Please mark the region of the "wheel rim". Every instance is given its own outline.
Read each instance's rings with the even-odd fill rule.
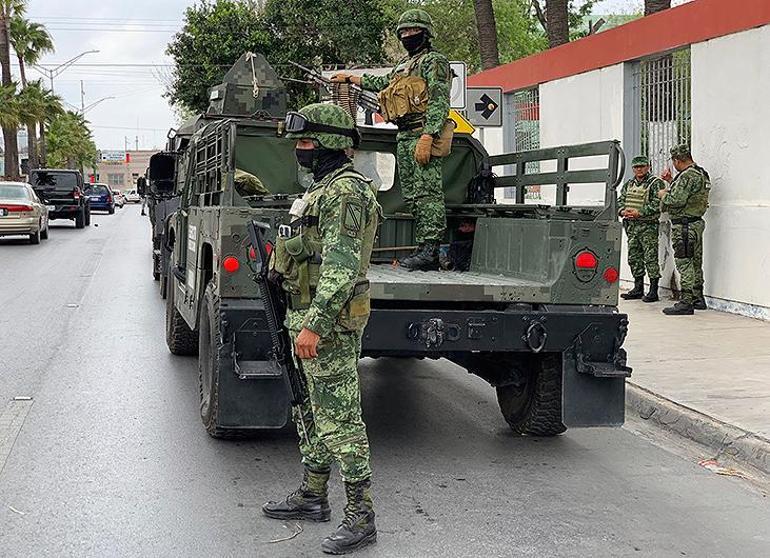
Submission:
[[[514,423],[518,422],[527,415],[527,410],[530,405],[536,383],[536,374],[534,371],[527,375],[523,384],[519,386],[511,385],[499,388],[500,394],[502,396],[500,400],[502,409],[507,420]]]

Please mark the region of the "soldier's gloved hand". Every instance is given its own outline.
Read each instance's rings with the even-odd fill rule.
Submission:
[[[433,137],[428,134],[422,134],[417,142],[415,150],[415,160],[421,165],[427,165],[430,160],[431,154],[431,149],[433,141]]]
[[[333,75],[329,80],[335,83],[349,83],[349,81],[352,76],[350,73],[344,72],[340,72]]]

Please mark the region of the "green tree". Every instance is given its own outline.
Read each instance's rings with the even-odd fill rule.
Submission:
[[[0,83],[6,88],[12,85],[12,77],[10,61],[10,22],[13,17],[24,13],[26,8],[26,0],[0,0]],[[3,126],[5,173],[10,179],[17,179],[19,175],[17,133],[17,125]]]
[[[39,121],[39,164],[43,167],[47,166],[47,128],[52,122],[65,113],[62,98],[51,91],[46,89],[43,98],[43,116]]]
[[[44,25],[29,21],[17,13],[10,21],[10,42],[14,49],[19,63],[21,83],[23,88],[27,86],[26,71],[26,66],[36,64],[44,54],[54,52],[54,45],[52,39]]]
[[[208,89],[221,81],[227,70],[244,52],[251,51],[267,54],[269,37],[264,27],[258,6],[255,2],[230,0],[203,0],[198,4],[186,9],[185,23],[181,31],[177,33],[167,47],[166,52],[173,60],[174,68],[171,81],[165,94],[171,103],[198,113],[206,110],[208,106]]]
[[[534,14],[547,34],[549,49],[587,35],[579,29],[585,17],[590,13],[594,5],[601,0],[531,0],[531,4]]]
[[[17,128],[20,123],[18,100],[15,82],[8,85],[0,85],[0,125],[3,129],[10,128]]]
[[[18,95],[17,99],[19,106],[19,119],[27,127],[28,151],[28,168],[31,169],[39,168],[39,161],[37,139],[37,123],[44,118],[46,106],[45,92],[39,80],[28,83]]]
[[[82,170],[87,166],[92,167],[96,165],[97,150],[86,120],[78,113],[68,111],[51,121],[49,132],[49,144],[48,165],[55,167],[76,168]]]

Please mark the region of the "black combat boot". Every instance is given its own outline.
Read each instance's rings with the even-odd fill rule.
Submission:
[[[685,302],[679,301],[672,306],[663,309],[663,313],[667,315],[693,315],[694,313],[693,305]]]
[[[629,300],[634,300],[641,299],[644,294],[644,276],[635,278],[634,288],[626,293],[620,295],[622,299]]]
[[[318,521],[329,521],[331,512],[327,494],[327,486],[330,474],[330,469],[316,471],[305,467],[302,483],[298,489],[279,502],[269,501],[262,506],[262,510],[265,515],[271,518],[284,520],[288,519]]]
[[[707,310],[708,308],[705,299],[704,294],[702,289],[694,289],[694,297],[693,308],[696,310]]]
[[[347,502],[344,519],[335,532],[322,541],[321,548],[324,553],[337,555],[345,554],[376,542],[377,534],[371,494],[371,485],[370,478],[356,483],[345,483],[345,487]]]
[[[412,271],[417,270],[434,270],[438,269],[439,263],[439,244],[435,241],[427,241],[419,246],[416,252],[401,261],[400,265]]]
[[[650,286],[649,290],[647,294],[643,296],[642,301],[648,303],[656,302],[659,300],[658,291],[659,283],[659,279],[650,279]]]

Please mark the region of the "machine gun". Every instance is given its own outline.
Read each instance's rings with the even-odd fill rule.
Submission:
[[[311,69],[290,60],[289,63],[301,70],[306,76],[309,81],[330,91],[336,94],[336,87],[342,85],[347,85],[353,93],[353,97],[354,104],[356,104],[366,111],[373,113],[379,112],[380,106],[377,96],[373,93],[365,90],[359,86],[351,83],[347,84],[336,83],[325,77],[315,70]],[[346,99],[340,104],[347,104]]]
[[[277,285],[268,279],[269,265],[269,255],[268,246],[265,240],[265,231],[269,229],[270,225],[261,222],[250,220],[247,225],[248,234],[254,251],[254,258],[249,258],[263,304],[273,349],[273,357],[275,361],[282,370],[290,394],[292,406],[296,409],[305,441],[309,441],[307,427],[301,406],[308,398],[306,383],[301,359],[296,359],[296,364],[291,354],[292,342],[288,331],[283,324],[287,306],[283,290]]]

